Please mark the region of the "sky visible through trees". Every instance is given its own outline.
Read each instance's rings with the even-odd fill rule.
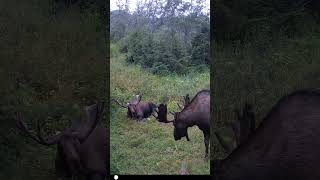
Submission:
[[[118,6],[119,2],[124,3],[127,1],[125,0],[111,0],[110,3],[110,9],[111,11],[116,10],[120,9],[119,8]],[[135,11],[136,7],[136,4],[140,1],[141,3],[141,0],[127,0],[129,4],[129,10],[130,12]],[[204,4],[205,8],[204,7],[203,12],[209,13],[210,11],[210,0],[205,0]],[[195,3],[197,1],[195,0],[184,0],[184,2],[191,2]]]

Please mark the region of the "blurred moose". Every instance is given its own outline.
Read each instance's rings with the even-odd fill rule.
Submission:
[[[86,119],[89,124],[84,123],[80,123],[80,121],[75,121],[71,126],[60,133],[46,138],[42,137],[40,122],[37,123],[37,133],[33,134],[28,128],[26,123],[20,113],[16,114],[17,127],[22,133],[42,145],[48,146],[57,144],[57,149],[55,165],[56,171],[59,178],[66,178],[83,177],[89,180],[104,180],[107,174],[109,161],[108,155],[109,151],[108,145],[109,141],[109,137],[107,133],[107,129],[100,124],[99,122],[102,117],[104,107],[104,103],[98,103],[93,105],[85,107]]]
[[[319,139],[320,135],[320,89],[306,89],[296,91],[280,99],[263,120],[260,125],[256,130],[252,131],[253,127],[250,122],[253,116],[243,115],[240,123],[244,123],[240,127],[248,130],[240,131],[241,140],[240,144],[232,151],[219,133],[215,132],[216,137],[222,146],[230,153],[226,159],[212,161],[213,173],[213,180],[236,180],[251,179],[268,180],[272,179],[277,180],[288,179],[292,180],[305,179],[307,180],[320,179],[320,173],[319,169],[320,165],[320,143]],[[246,106],[244,111],[250,112],[250,107]],[[250,132],[248,137],[247,132]]]

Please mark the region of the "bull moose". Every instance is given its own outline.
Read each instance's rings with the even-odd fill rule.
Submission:
[[[125,105],[124,104],[119,102],[118,100],[114,99],[112,100],[122,107],[128,109],[127,114],[129,118],[136,119],[139,121],[141,121],[146,118],[150,117],[157,107],[157,105],[151,102],[141,102],[142,96],[143,95],[137,95],[136,98],[129,102]]]
[[[190,141],[188,134],[187,129],[195,125],[199,127],[199,129],[203,131],[204,136],[205,150],[205,158],[209,157],[208,156],[208,151],[210,135],[210,90],[203,90],[198,92],[192,100],[183,108],[181,112],[171,113],[174,115],[174,119],[170,121],[169,120],[161,118],[165,116],[159,116],[160,115],[165,114],[167,110],[166,107],[159,109],[158,116],[159,121],[166,122],[172,122],[174,126],[174,139],[179,141],[182,137],[186,137],[187,140]]]
[[[56,173],[59,178],[72,178],[82,176],[89,180],[105,180],[109,166],[108,158],[109,150],[108,145],[109,141],[109,137],[107,133],[107,129],[100,124],[99,121],[102,117],[104,107],[104,103],[98,103],[93,105],[85,107],[86,119],[89,124],[85,123],[80,123],[80,121],[75,121],[71,126],[60,133],[47,138],[42,137],[41,132],[41,128],[39,120],[37,124],[37,133],[33,134],[28,128],[20,113],[16,113],[17,127],[22,133],[42,145],[48,146],[57,144],[57,150],[55,164]]]
[[[295,180],[302,179],[311,180],[320,179],[320,173],[319,169],[320,165],[320,143],[319,139],[320,135],[320,89],[302,89],[294,92],[280,99],[263,120],[258,128],[249,135],[245,141],[240,143],[240,145],[228,155],[226,159],[212,161],[213,173],[213,180],[240,180],[251,179],[268,180],[272,179],[276,180],[285,179]],[[214,132],[222,147],[228,147],[218,132]],[[251,129],[249,126],[245,128]],[[247,122],[251,120],[247,119]]]

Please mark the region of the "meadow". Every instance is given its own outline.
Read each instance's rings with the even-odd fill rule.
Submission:
[[[184,138],[179,141],[175,141],[173,135],[173,128],[172,124],[159,123],[152,115],[145,123],[138,123],[134,120],[127,118],[127,110],[115,104],[111,104],[110,113],[110,154],[111,158],[110,162],[111,170],[111,174],[178,174],[181,169],[185,170],[190,174],[210,174],[210,168],[209,161],[205,161],[204,156],[205,147],[203,141],[203,133],[195,126],[188,129],[190,140],[189,142]],[[183,98],[188,92],[192,98],[199,90],[210,88],[210,75],[209,71],[201,73],[192,73],[182,76],[170,74],[163,76],[151,74],[137,65],[130,65],[125,62],[126,54],[120,53],[117,44],[111,44],[110,75],[110,86],[111,98],[115,98],[123,102],[128,102],[137,94],[142,94],[142,101],[151,101],[157,104],[164,103],[168,103],[168,111],[178,111],[177,103],[182,104]],[[169,115],[169,119],[174,118]]]

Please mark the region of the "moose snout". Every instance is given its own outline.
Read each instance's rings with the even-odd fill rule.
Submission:
[[[174,136],[175,141],[182,139],[180,138],[182,137]]]

